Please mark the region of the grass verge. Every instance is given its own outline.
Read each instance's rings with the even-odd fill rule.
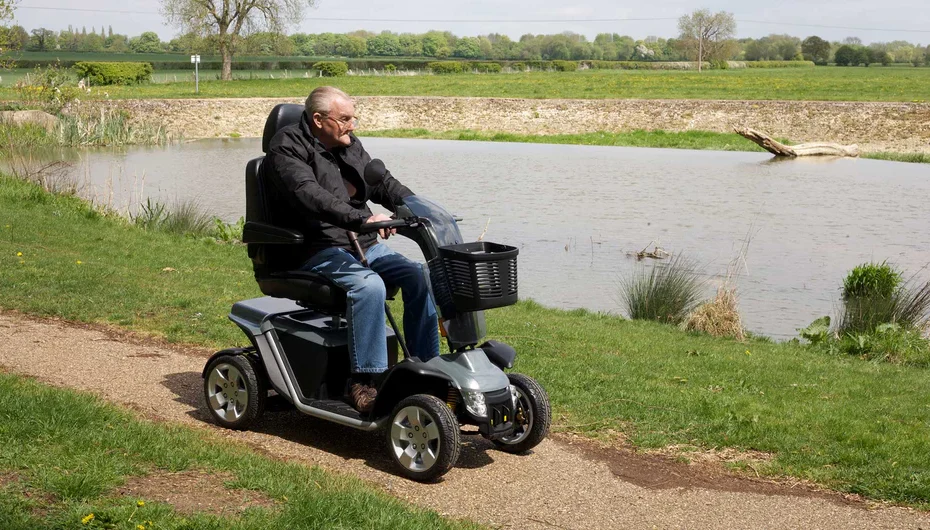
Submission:
[[[600,132],[577,134],[535,135],[467,130],[459,130],[435,132],[419,128],[414,129],[393,129],[373,131],[359,131],[359,137],[376,137],[500,142],[637,147],[756,152],[766,152],[761,147],[734,133],[721,133],[706,131],[694,131],[674,132],[658,130],[637,130],[626,132]],[[914,163],[930,163],[930,154],[920,153],[871,152],[862,154],[861,158]],[[790,140],[778,138],[782,142],[792,144]]]
[[[592,437],[623,437],[640,449],[678,444],[760,451],[774,455],[770,462],[744,464],[759,473],[800,477],[838,490],[930,508],[930,414],[925,389],[930,388],[930,370],[870,361],[845,355],[832,355],[797,345],[756,340],[741,342],[682,332],[675,327],[583,311],[558,311],[524,300],[517,305],[492,311],[488,316],[491,337],[508,342],[520,352],[516,369],[539,379],[551,395],[556,430],[577,432]],[[244,336],[225,318],[233,301],[259,295],[244,248],[214,241],[141,230],[124,220],[103,217],[75,198],[50,195],[32,184],[0,177],[0,303],[0,307],[80,321],[112,324],[176,341],[219,348],[243,344]]]
[[[315,468],[273,460],[213,434],[184,427],[142,421],[90,395],[50,387],[8,374],[0,374],[0,400],[4,405],[0,413],[0,477],[17,477],[13,480],[0,481],[0,527],[9,530],[48,528],[196,529],[337,528],[477,528],[473,525],[445,520],[432,512],[411,507],[352,478],[337,476]],[[274,507],[248,507],[238,516],[178,513],[168,504],[115,494],[115,488],[144,474],[163,471],[174,472],[192,470],[211,476],[221,472],[233,477],[226,487],[256,491],[273,500]]]

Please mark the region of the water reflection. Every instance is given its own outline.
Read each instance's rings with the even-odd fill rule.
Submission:
[[[394,174],[417,193],[428,196],[466,219],[461,228],[466,238],[475,238],[487,228],[486,239],[520,247],[520,295],[557,307],[617,311],[617,280],[643,264],[630,256],[652,242],[669,251],[687,253],[718,283],[748,235],[751,239],[739,288],[743,318],[749,329],[779,338],[796,336],[795,330],[832,311],[843,275],[859,262],[886,259],[913,273],[930,263],[930,211],[924,203],[930,192],[930,169],[925,165],[851,159],[821,159],[773,160],[767,153],[754,153],[391,139],[363,139],[371,155],[383,159]],[[211,213],[233,222],[244,214],[243,174],[246,161],[262,152],[259,139],[226,139],[120,151],[98,150],[84,152],[74,170],[101,196],[121,205],[144,196],[168,202],[193,199]],[[418,255],[415,246],[398,238],[390,241],[409,255]]]

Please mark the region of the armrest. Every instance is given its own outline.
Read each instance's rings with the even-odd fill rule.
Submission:
[[[305,241],[302,234],[296,231],[258,222],[251,221],[244,224],[242,239],[243,243],[272,244],[301,244]]]

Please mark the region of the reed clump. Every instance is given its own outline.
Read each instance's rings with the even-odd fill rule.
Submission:
[[[854,268],[843,281],[842,304],[838,310],[838,318],[831,331],[829,317],[823,317],[800,331],[802,338],[806,339],[814,346],[833,352],[853,355],[866,359],[920,366],[930,366],[930,281],[918,281],[915,276],[905,282],[900,271],[885,262],[879,263],[865,263]]]
[[[212,236],[215,230],[215,223],[213,217],[203,213],[194,201],[178,201],[171,207],[161,202],[148,199],[140,205],[137,213],[130,215],[130,219],[135,225],[147,230],[167,232],[184,235],[203,236]]]
[[[631,319],[643,319],[678,325],[682,323],[688,315],[697,305],[701,298],[704,281],[697,272],[693,261],[679,254],[666,262],[654,264],[650,267],[641,267],[635,270],[631,276],[621,281],[620,290],[620,297]]]
[[[165,128],[159,124],[132,121],[127,111],[100,108],[98,112],[67,114],[60,116],[56,137],[59,145],[75,147],[98,146],[154,145],[163,145],[171,141],[171,137]]]
[[[734,338],[741,341],[745,339],[745,334],[740,314],[738,310],[738,299],[734,288],[725,285],[718,288],[715,298],[700,305],[688,316],[684,326],[686,330],[706,333],[716,337],[725,337]]]

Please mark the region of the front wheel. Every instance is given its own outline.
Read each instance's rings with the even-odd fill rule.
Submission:
[[[424,482],[434,480],[444,474],[455,465],[460,453],[460,428],[456,418],[443,401],[433,395],[419,394],[404,399],[394,409],[391,422],[387,429],[388,450],[404,475],[414,480]]]
[[[495,440],[495,444],[500,450],[511,453],[524,453],[539,444],[548,434],[551,422],[551,410],[548,396],[545,391],[533,378],[520,374],[508,374],[516,404],[514,417],[515,429],[512,435]]]
[[[226,428],[241,430],[246,429],[263,414],[267,390],[262,375],[256,368],[256,362],[244,355],[222,355],[212,361],[207,368],[204,383],[204,395],[208,410],[216,422]]]

